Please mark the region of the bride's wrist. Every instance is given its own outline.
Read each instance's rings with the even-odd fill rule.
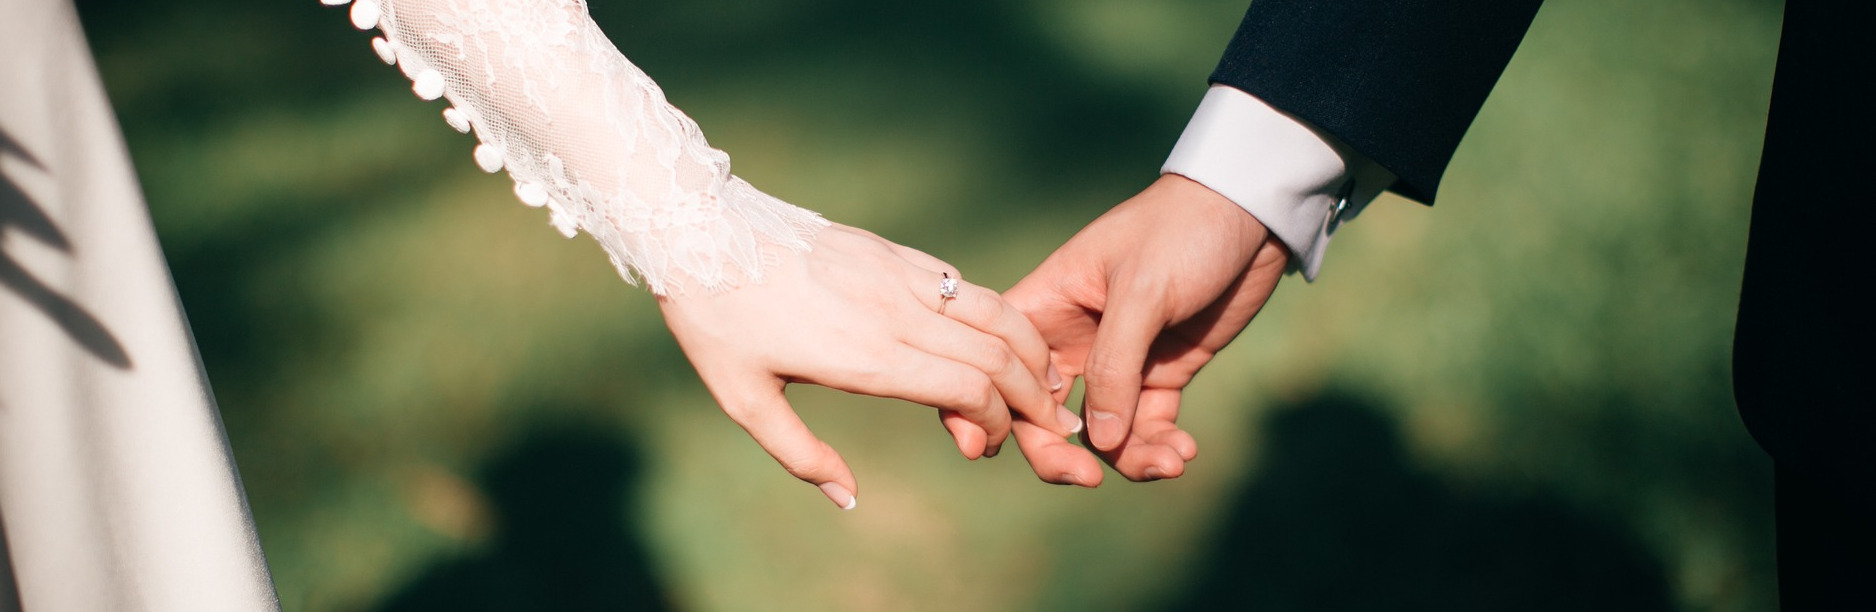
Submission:
[[[799,247],[763,242],[756,247],[753,261],[747,263],[723,261],[710,276],[710,283],[682,269],[671,270],[659,285],[664,290],[652,292],[661,304],[679,304],[709,300],[722,296],[768,286],[780,282],[787,282],[785,268],[803,266],[802,261],[814,250],[814,241],[821,235],[818,230],[814,235],[808,236]]]

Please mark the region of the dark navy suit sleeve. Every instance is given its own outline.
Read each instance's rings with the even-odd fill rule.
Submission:
[[[1542,0],[1255,0],[1210,81],[1243,90],[1322,129],[1393,172],[1398,178],[1394,191],[1431,205],[1447,163],[1525,34]]]

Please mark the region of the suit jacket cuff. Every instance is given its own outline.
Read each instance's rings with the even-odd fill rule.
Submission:
[[[1312,281],[1317,277],[1329,240],[1340,226],[1351,220],[1395,179],[1390,172],[1310,125],[1238,89],[1224,85],[1215,85],[1207,92],[1161,172],[1179,174],[1218,192],[1252,214],[1291,250],[1291,269]],[[1345,191],[1348,195],[1346,205],[1338,206]]]

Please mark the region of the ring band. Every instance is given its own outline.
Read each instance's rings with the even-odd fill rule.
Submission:
[[[942,273],[943,277],[940,283],[939,290],[940,301],[937,310],[938,314],[944,314],[948,302],[957,298],[959,287],[959,279],[950,277],[948,273]]]

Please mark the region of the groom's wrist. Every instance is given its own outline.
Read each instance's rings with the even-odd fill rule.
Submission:
[[[1219,193],[1255,217],[1291,250],[1292,269],[1313,280],[1320,268],[1330,237],[1393,181],[1392,174],[1302,120],[1289,115],[1238,89],[1216,84],[1207,93],[1161,172],[1182,175]]]

